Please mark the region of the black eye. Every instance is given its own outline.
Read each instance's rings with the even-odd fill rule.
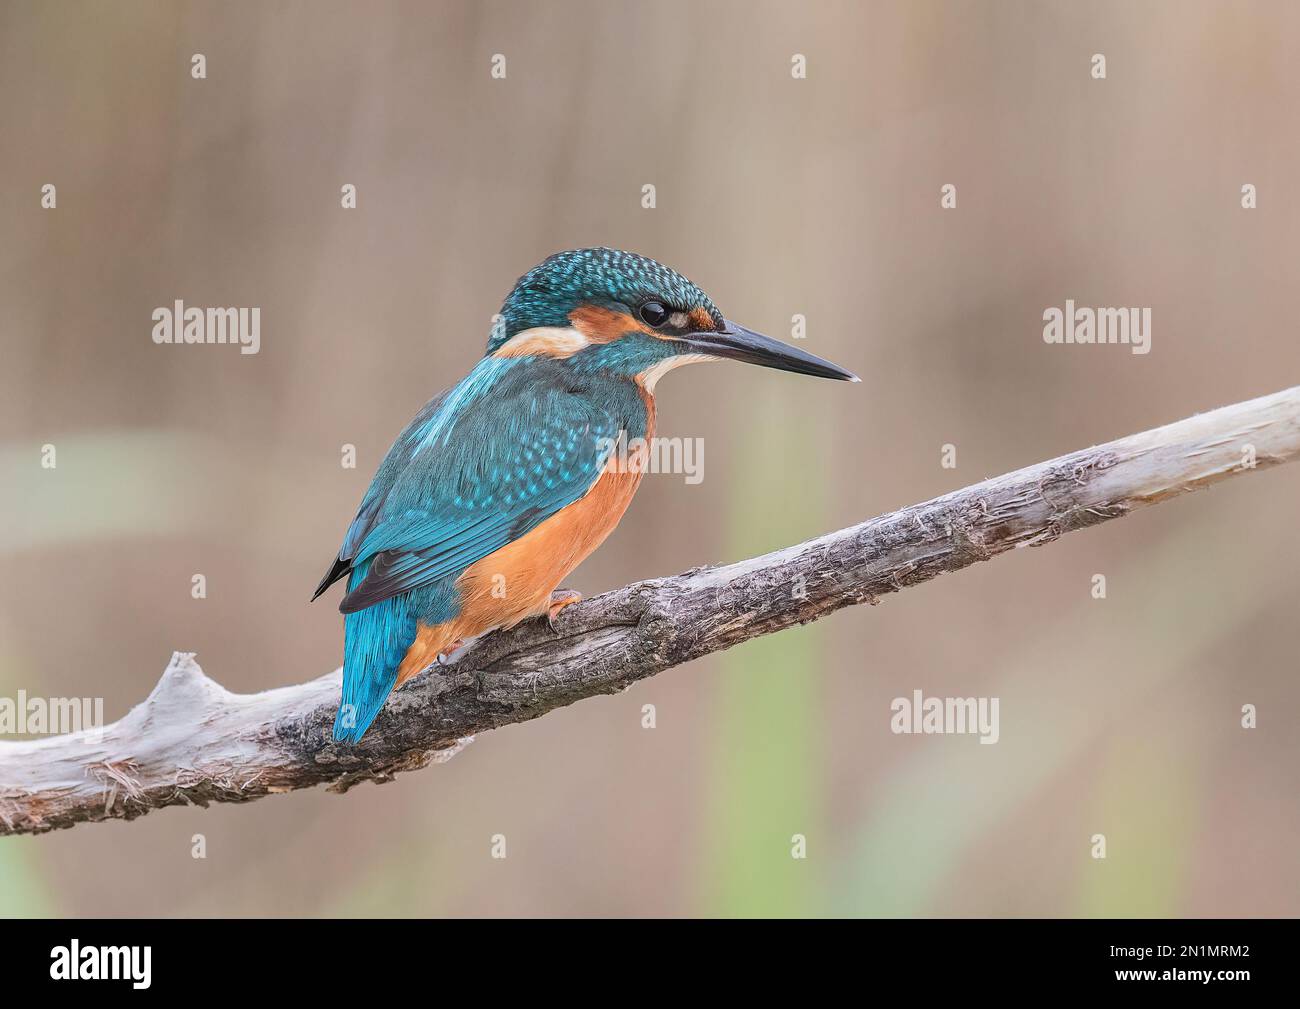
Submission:
[[[663,325],[669,318],[669,311],[662,303],[655,301],[648,301],[641,305],[639,309],[640,316],[650,327],[657,328]]]

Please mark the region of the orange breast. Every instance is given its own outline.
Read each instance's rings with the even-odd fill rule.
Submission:
[[[462,597],[462,618],[469,618],[477,625],[476,634],[489,627],[510,625],[547,609],[551,592],[613,531],[630,503],[640,481],[641,473],[618,472],[608,466],[587,494],[538,525],[526,535],[470,566],[456,583]]]
[[[459,616],[439,625],[420,625],[416,638],[399,667],[397,686],[419,673],[457,641],[470,638],[497,627],[508,627],[526,618],[546,612],[552,591],[617,527],[643,477],[640,467],[625,466],[626,460],[612,458],[586,495],[548,518],[519,539],[472,564],[455,582],[462,598]],[[653,435],[653,401],[647,395],[647,442]]]

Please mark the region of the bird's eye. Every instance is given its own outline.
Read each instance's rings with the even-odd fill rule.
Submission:
[[[649,326],[656,328],[663,325],[669,318],[669,311],[663,304],[657,301],[648,301],[641,305],[639,309],[640,316]]]

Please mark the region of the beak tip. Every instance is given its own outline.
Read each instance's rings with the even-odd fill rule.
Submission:
[[[860,383],[861,379],[850,371],[798,348],[755,332],[725,318],[721,332],[713,330],[690,334],[697,350],[718,358],[730,358],[789,372],[827,379]]]

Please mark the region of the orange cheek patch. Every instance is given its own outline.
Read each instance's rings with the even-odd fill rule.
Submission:
[[[697,307],[690,310],[689,317],[693,331],[714,331],[716,328],[714,321],[708,312],[702,307]]]
[[[604,344],[613,342],[629,332],[643,332],[653,335],[657,335],[631,315],[606,308],[590,305],[583,305],[571,312],[569,318],[573,327],[580,332],[593,344]]]

